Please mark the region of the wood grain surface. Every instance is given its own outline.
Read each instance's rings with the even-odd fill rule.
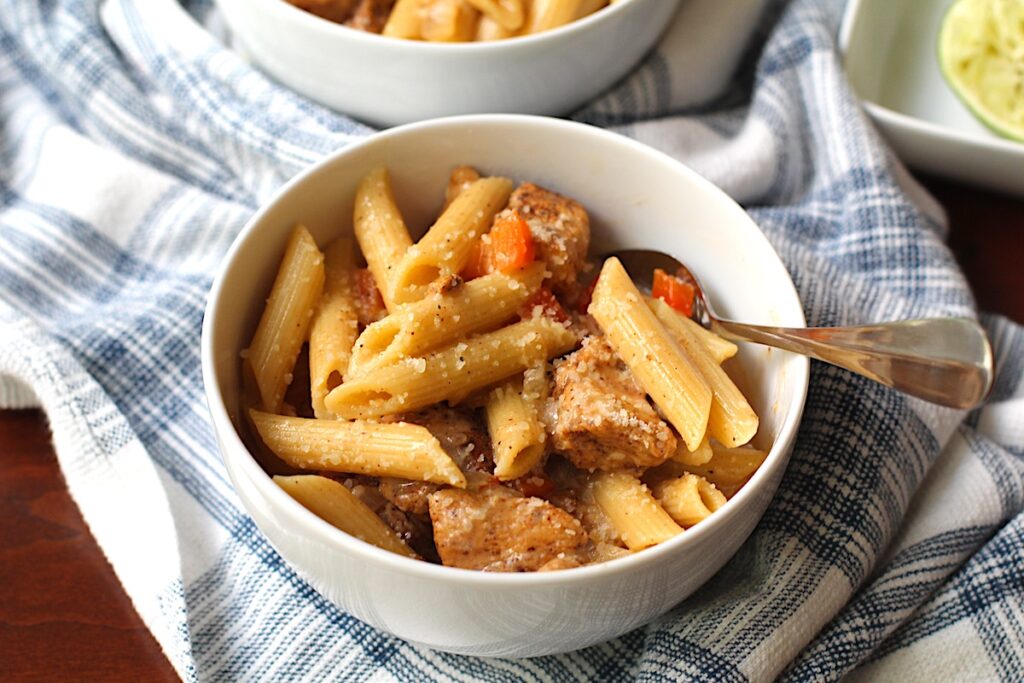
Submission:
[[[175,681],[175,674],[148,631],[144,627],[69,496],[53,452],[44,416],[38,411],[0,411],[0,681],[52,681],[75,680],[122,681]],[[924,182],[947,208],[951,221],[950,243],[974,290],[983,310],[1000,312],[1024,324],[1024,202],[928,177]]]
[[[178,677],[133,608],[69,495],[53,450],[45,418],[39,410],[0,411],[0,681],[175,681]]]

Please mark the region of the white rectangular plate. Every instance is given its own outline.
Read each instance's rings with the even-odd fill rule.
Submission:
[[[850,82],[867,110],[900,158],[917,169],[1006,192],[1024,196],[1024,144],[999,137],[981,124],[960,101],[946,83],[939,68],[936,45],[942,18],[953,0],[850,0],[840,31],[840,44]]]

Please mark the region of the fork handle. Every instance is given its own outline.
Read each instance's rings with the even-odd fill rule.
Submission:
[[[978,405],[987,395],[993,381],[993,364],[991,346],[983,329],[973,320],[961,318],[911,320],[851,327],[792,328],[752,325],[724,320],[711,320],[711,330],[731,340],[750,341],[798,353],[836,365],[913,396],[948,407],[964,409]]]

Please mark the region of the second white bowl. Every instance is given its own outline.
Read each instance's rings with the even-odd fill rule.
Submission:
[[[447,115],[495,112],[559,115],[575,109],[623,77],[655,43],[675,11],[678,0],[627,0],[549,32],[499,41],[474,43],[431,43],[382,37],[335,24],[293,7],[283,0],[216,0],[241,49],[264,70],[285,85],[318,102],[380,127]]]

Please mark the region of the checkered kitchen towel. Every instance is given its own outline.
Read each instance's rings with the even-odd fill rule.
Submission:
[[[331,679],[554,680],[833,680],[1022,680],[1024,672],[1024,332],[1004,320],[987,319],[1001,372],[988,406],[970,414],[935,408],[821,364],[812,365],[809,401],[794,455],[776,500],[739,554],[699,593],[653,625],[581,652],[532,660],[479,660],[420,649],[373,630],[325,602],[284,564],[240,508],[216,451],[200,386],[199,335],[205,298],[220,257],[254,208],[304,165],[370,131],[273,85],[199,26],[216,20],[207,3],[169,0],[0,0],[0,406],[43,406],[71,492],[138,611],[182,677],[190,680]],[[941,212],[907,180],[865,120],[843,78],[835,43],[841,1],[797,0],[768,7],[729,96],[699,113],[682,112],[675,89],[694,65],[672,60],[686,47],[668,41],[628,80],[576,116],[635,137],[687,162],[744,202],[788,264],[812,324],[854,323],[907,317],[974,314],[973,300],[946,246]]]

